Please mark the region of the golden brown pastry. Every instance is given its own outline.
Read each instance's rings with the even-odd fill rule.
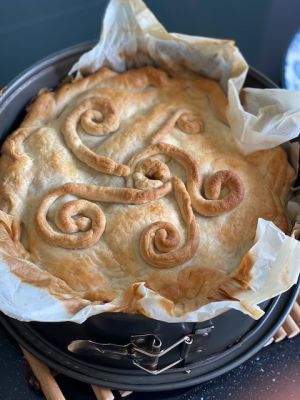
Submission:
[[[53,296],[61,300],[71,313],[92,302],[96,304],[111,303],[110,310],[148,313],[137,304],[139,294],[136,289],[138,282],[144,282],[147,287],[162,296],[161,306],[171,315],[179,316],[212,301],[234,299],[235,290],[247,287],[251,274],[251,260],[245,255],[253,244],[258,217],[270,220],[287,233],[289,227],[284,208],[294,172],[288,162],[285,152],[279,147],[245,156],[239,152],[226,120],[226,97],[217,83],[208,79],[189,80],[168,77],[162,70],[146,67],[119,74],[104,68],[89,76],[65,85],[54,92],[43,93],[33,102],[23,123],[3,144],[0,170],[0,257],[22,281],[46,290]]]

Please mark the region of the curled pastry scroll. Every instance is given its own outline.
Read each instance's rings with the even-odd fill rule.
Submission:
[[[106,174],[121,176],[125,176],[129,174],[130,170],[126,165],[119,164],[107,157],[96,154],[83,144],[77,132],[78,124],[80,123],[84,131],[90,135],[106,135],[118,129],[119,125],[119,117],[116,109],[108,98],[93,97],[85,100],[69,114],[62,128],[62,132],[65,141],[68,147],[76,156],[80,160],[92,168],[97,170]]]
[[[190,134],[197,134],[202,132],[204,127],[204,123],[200,117],[187,109],[180,109],[176,111],[150,139],[151,144],[158,142],[166,135],[176,126],[185,133]]]
[[[234,209],[238,206],[243,199],[244,195],[244,185],[238,175],[231,171],[227,170],[218,171],[206,179],[204,186],[204,190],[205,198],[201,195],[202,179],[196,163],[189,155],[179,148],[170,144],[164,143],[157,143],[147,148],[134,156],[129,163],[132,171],[135,171],[137,166],[144,159],[160,154],[164,154],[174,159],[185,168],[187,180],[186,184],[188,192],[191,198],[192,206],[199,214],[206,216],[216,216]],[[222,198],[220,197],[223,186],[228,189],[228,193]]]
[[[142,255],[146,262],[155,267],[160,268],[168,268],[180,265],[191,259],[196,253],[199,243],[199,233],[191,205],[190,197],[182,181],[178,177],[172,178],[174,193],[183,219],[187,227],[187,240],[186,244],[179,248],[180,238],[176,229],[171,223],[163,221],[156,222],[146,228],[141,237],[140,244],[140,250]]]
[[[172,183],[167,181],[164,185],[156,189],[144,190],[121,188],[114,188],[72,183],[66,184],[52,191],[45,196],[36,212],[35,221],[37,230],[44,240],[56,246],[72,249],[81,249],[91,246],[99,240],[103,233],[105,228],[105,217],[100,207],[91,201],[111,203],[134,204],[141,204],[158,199],[166,195],[172,190]],[[81,198],[65,203],[56,215],[55,220],[57,226],[62,232],[55,231],[47,220],[47,213],[53,203],[60,197],[67,195],[72,195]]]
[[[168,166],[164,163],[158,159],[152,158],[151,157],[146,159],[141,160],[136,166],[135,170],[133,174],[133,180],[135,188],[143,189],[156,188],[162,186],[164,182],[168,181],[171,176]]]

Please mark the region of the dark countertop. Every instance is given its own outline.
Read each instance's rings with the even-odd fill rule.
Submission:
[[[281,83],[282,65],[286,49],[296,29],[300,28],[300,4],[298,0],[252,0],[252,2],[242,2],[238,0],[227,0],[226,3],[219,0],[165,0],[160,2],[153,0],[144,0],[169,31],[196,35],[235,39],[243,54],[249,63],[279,84]],[[23,70],[42,58],[56,51],[78,43],[97,38],[99,34],[99,23],[107,2],[102,0],[48,0],[1,0],[0,5],[0,42],[1,52],[0,75],[0,88],[7,83]],[[228,399],[237,400],[277,400],[300,399],[300,336],[296,338],[272,345],[262,350],[246,363],[219,378],[196,387],[171,393],[133,394],[129,399],[157,400],[161,399],[208,400]],[[0,400],[27,400],[42,399],[26,383],[22,356],[16,344],[0,326]],[[60,376],[57,378],[62,385],[67,399],[78,400],[92,399],[93,397],[88,386]]]
[[[282,400],[299,399],[300,395],[300,334],[298,337],[275,344],[263,349],[248,361],[235,369],[218,378],[192,388],[162,393],[136,393],[126,398],[130,400],[220,400],[226,399],[237,400]],[[25,368],[21,353],[16,343],[0,325],[0,400],[34,400],[41,399],[40,394],[33,391],[26,382],[25,375]],[[58,376],[57,379],[63,390],[67,400],[94,400],[90,387],[85,384],[79,383],[70,378]]]

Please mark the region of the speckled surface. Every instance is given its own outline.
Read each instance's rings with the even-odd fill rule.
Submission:
[[[238,400],[275,400],[300,399],[300,337],[291,340],[287,340],[282,343],[274,344],[262,350],[255,356],[239,367],[220,377],[203,384],[190,389],[176,396],[158,394],[152,398],[151,395],[136,396],[132,396],[132,399],[141,399],[146,400],[150,399],[165,400],[219,400],[223,399]]]
[[[279,400],[300,399],[300,336],[277,344],[273,344],[266,348],[262,349],[259,353],[242,365],[218,378],[192,388],[173,392],[149,393],[136,393],[129,396],[127,400],[222,400],[226,399],[235,400]],[[15,341],[11,339],[0,325],[0,400],[34,400],[43,398],[40,394],[34,392],[27,384],[24,372],[24,363],[21,354]],[[62,387],[67,400],[95,400],[91,389],[86,385],[60,375],[57,379]]]
[[[24,362],[21,354],[15,341],[11,339],[2,326],[0,324],[0,400],[32,400],[41,399],[41,397],[34,393],[28,385],[25,379],[24,368]]]

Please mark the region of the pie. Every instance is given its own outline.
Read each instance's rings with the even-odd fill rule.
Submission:
[[[249,288],[253,262],[247,253],[254,243],[257,222],[260,217],[273,222],[286,233],[291,229],[284,209],[295,172],[288,162],[286,152],[280,147],[256,152],[246,156],[239,151],[226,119],[227,98],[219,85],[214,81],[202,78],[185,79],[167,76],[164,71],[151,67],[144,67],[119,74],[107,68],[102,68],[94,74],[63,85],[54,92],[42,92],[31,105],[22,124],[3,144],[0,166],[0,258],[21,281],[43,289],[62,302],[69,312],[74,313],[88,304],[107,304],[106,311],[136,312],[152,316],[151,312],[142,307],[139,300],[142,296],[141,283],[160,298],[160,304],[170,316],[181,316],[210,302],[235,298],[235,291]]]

